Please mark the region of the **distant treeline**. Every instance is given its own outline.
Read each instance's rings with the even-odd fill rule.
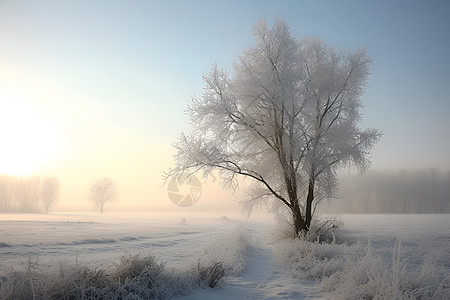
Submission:
[[[321,210],[334,213],[450,213],[450,171],[444,172],[434,169],[428,169],[424,170],[399,170],[371,171],[363,175],[349,175],[341,176],[339,198],[328,201],[324,200],[321,204]]]
[[[51,177],[17,177],[5,175],[0,175],[0,212],[48,212],[49,207],[59,199],[59,183],[57,178]]]

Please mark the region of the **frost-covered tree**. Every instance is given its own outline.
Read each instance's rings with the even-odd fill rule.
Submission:
[[[230,74],[214,65],[210,73],[204,76],[205,88],[202,97],[194,97],[188,111],[193,129],[191,134],[183,134],[175,144],[177,151],[175,168],[169,172],[167,176],[178,176],[184,172],[203,171],[205,176],[218,169],[223,187],[236,188],[238,184],[237,176],[252,178],[251,197],[244,202],[249,211],[256,205],[267,204],[277,209],[281,207],[288,212],[296,233],[305,232],[309,230],[315,206],[320,199],[334,195],[337,186],[336,171],[343,166],[353,165],[363,170],[369,165],[368,152],[382,135],[375,129],[359,129],[361,98],[372,60],[368,57],[365,49],[350,51],[337,51],[318,38],[308,38],[296,39],[290,32],[288,24],[281,19],[269,27],[265,21],[260,21],[254,29],[255,44],[246,50],[234,65],[234,71]]]
[[[59,182],[57,178],[53,177],[47,177],[42,180],[42,202],[44,206],[45,212],[47,214],[50,207],[52,205],[58,200],[59,196]]]
[[[105,203],[115,200],[117,196],[117,189],[115,183],[109,178],[98,178],[95,182],[90,188],[90,193],[89,198],[92,202],[96,204],[100,210],[100,213],[103,214],[103,210]]]

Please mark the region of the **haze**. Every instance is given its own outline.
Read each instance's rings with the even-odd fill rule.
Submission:
[[[202,74],[207,73],[214,62],[231,71],[233,62],[252,41],[251,30],[259,18],[285,18],[297,35],[318,36],[336,47],[354,49],[365,45],[374,62],[363,101],[365,105],[362,126],[379,128],[385,134],[373,152],[372,169],[450,169],[450,117],[450,66],[449,3],[445,1],[370,1],[318,2],[294,1],[228,1],[224,2],[210,1],[79,1],[73,2],[51,1],[10,1],[0,2],[0,135],[3,143],[0,149],[0,173],[16,176],[50,176],[59,178],[62,197],[52,210],[94,210],[87,199],[90,186],[96,178],[107,176],[116,181],[119,199],[104,210],[197,211],[238,213],[239,209],[231,192],[222,190],[213,178],[202,181],[203,191],[197,204],[188,208],[177,207],[169,199],[161,177],[173,164],[172,156],[175,152],[171,145],[189,125],[183,112],[193,96],[202,94]]]

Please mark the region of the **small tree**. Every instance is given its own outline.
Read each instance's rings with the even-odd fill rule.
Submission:
[[[59,182],[57,178],[53,177],[47,177],[43,179],[42,184],[42,200],[44,207],[46,215],[47,214],[50,207],[52,205],[59,199]]]
[[[209,74],[203,77],[206,86],[202,97],[193,97],[193,103],[187,109],[193,128],[192,135],[183,134],[177,143],[176,167],[169,172],[167,176],[179,176],[184,172],[194,172],[202,170],[206,176],[215,169],[219,170],[222,184],[226,187],[237,188],[236,176],[241,176],[253,179],[252,197],[244,202],[250,213],[253,207],[263,204],[271,205],[275,209],[281,208],[289,213],[291,221],[297,233],[309,231],[315,206],[320,199],[333,197],[337,188],[336,171],[345,165],[354,165],[364,171],[369,165],[368,152],[382,135],[375,129],[361,130],[357,124],[360,119],[359,109],[362,105],[360,98],[363,91],[371,62],[364,49],[337,52],[318,38],[295,39],[291,34],[287,23],[281,20],[274,23],[271,29],[263,20],[254,29],[255,45],[246,50],[236,63],[233,76],[215,66]]]
[[[95,182],[90,188],[90,192],[89,199],[99,207],[101,215],[103,214],[103,210],[105,203],[115,200],[117,195],[117,191],[116,186],[112,180],[108,178],[98,178]]]

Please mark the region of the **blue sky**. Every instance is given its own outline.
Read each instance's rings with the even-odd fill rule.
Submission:
[[[5,144],[9,151],[2,153],[23,161],[25,156],[36,156],[34,164],[23,165],[23,171],[39,173],[90,174],[85,180],[106,172],[140,174],[140,183],[159,180],[161,172],[171,166],[172,144],[182,130],[188,130],[187,120],[183,113],[192,96],[202,94],[202,74],[207,73],[214,62],[224,69],[232,70],[233,61],[252,43],[251,28],[261,19],[285,18],[296,36],[318,36],[338,48],[354,49],[367,45],[369,55],[374,59],[364,99],[362,127],[376,127],[384,132],[383,140],[373,150],[373,168],[437,168],[450,169],[450,17],[450,2],[446,1],[118,1],[37,1],[5,0],[0,2],[0,118],[0,134],[21,135],[24,141],[37,136],[51,146],[47,148],[34,141],[32,145],[19,141]],[[112,168],[107,160],[123,161],[123,168]],[[31,113],[21,115],[21,106]],[[16,148],[34,149],[18,153]],[[10,157],[0,162],[4,164],[13,161]],[[140,167],[147,171],[141,174]]]

